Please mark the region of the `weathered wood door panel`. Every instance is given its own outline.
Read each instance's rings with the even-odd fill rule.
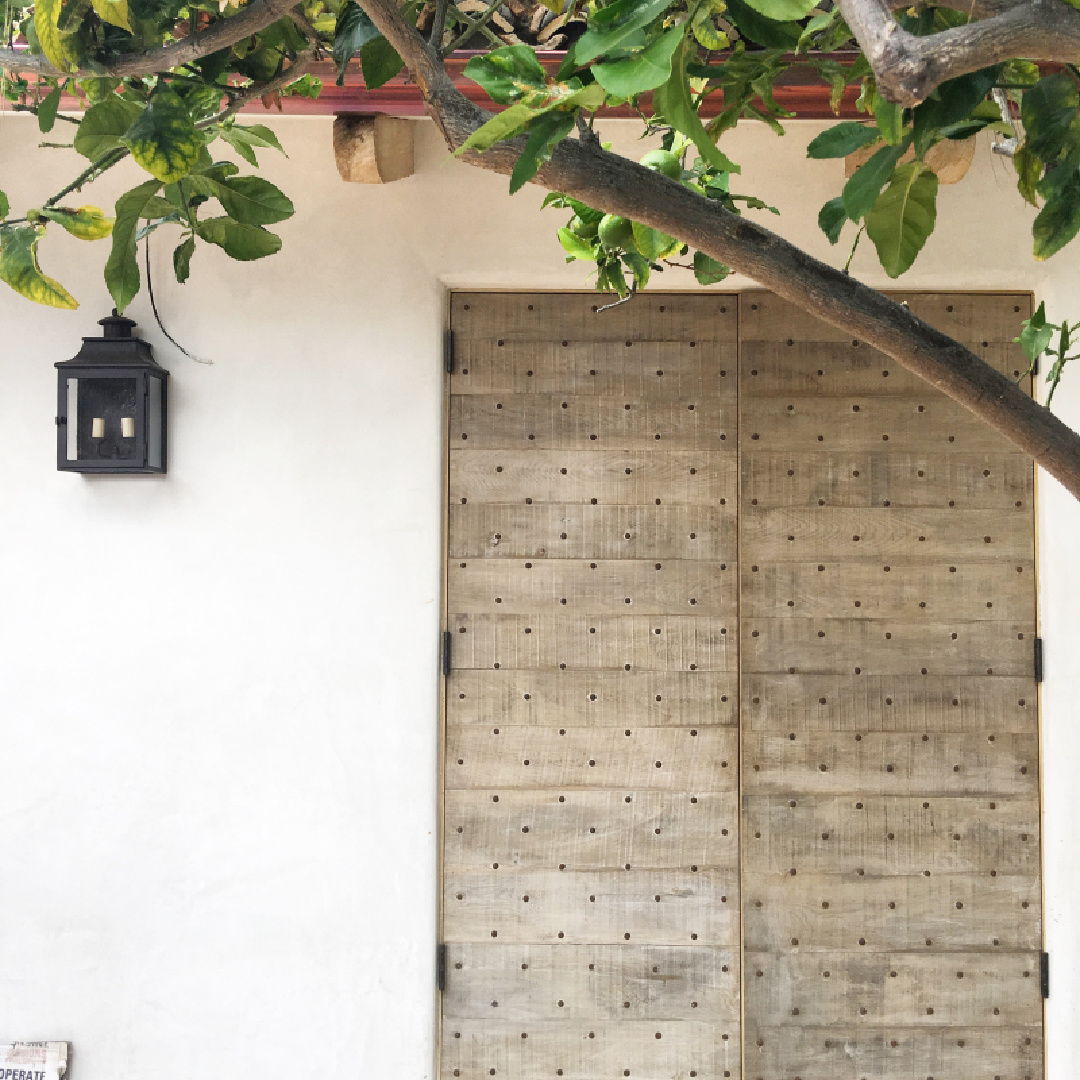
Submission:
[[[895,1078],[906,1080],[1033,1080],[1042,1073],[1041,931],[1037,715],[1032,650],[1035,628],[1033,466],[990,430],[880,355],[768,294],[749,293],[740,297],[742,480],[740,492],[745,1072],[760,1080]],[[1028,296],[914,295],[905,298],[915,311],[1016,377],[1021,371],[1012,337],[1030,310]]]
[[[451,379],[447,624],[452,641],[452,668],[446,684],[443,939],[447,944],[441,1065],[444,1078],[739,1078],[741,990],[738,816],[737,299],[723,296],[649,296],[597,316],[592,295],[456,294],[451,309],[458,365]]]
[[[453,659],[446,685],[442,925],[448,964],[442,1003],[441,1072],[450,1077],[800,1080],[1037,1080],[1042,1073],[1041,920],[1032,463],[905,370],[767,294],[648,295],[598,316],[591,294],[455,294],[452,309],[458,367],[451,378],[447,612]],[[902,297],[918,313],[1018,378],[1017,325],[1031,310],[1026,295],[913,294]]]

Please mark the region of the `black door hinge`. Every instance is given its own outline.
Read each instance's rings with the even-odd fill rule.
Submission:
[[[1049,954],[1043,951],[1040,955],[1040,968],[1041,990],[1042,998],[1046,1000],[1049,996]]]
[[[437,946],[437,960],[436,969],[437,987],[440,992],[445,991],[446,985],[447,963],[447,947],[444,943]]]
[[[1034,638],[1034,678],[1037,683],[1043,682],[1043,640],[1039,637]]]
[[[444,343],[444,355],[445,369],[448,374],[454,373],[454,333],[452,329],[445,330]]]
[[[452,636],[450,630],[445,630],[442,636],[442,655],[441,659],[442,669],[442,673],[444,677],[449,677],[451,670],[451,654]]]

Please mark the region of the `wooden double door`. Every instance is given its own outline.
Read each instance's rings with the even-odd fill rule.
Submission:
[[[1042,1074],[1040,819],[1032,464],[982,423],[885,357],[767,293],[647,294],[603,313],[594,294],[457,293],[451,298],[455,364],[450,379],[441,935],[446,947],[440,1045],[441,1077],[592,1080],[1039,1080]],[[1021,374],[1014,336],[1031,307],[1028,294],[903,294],[912,309],[1010,374]]]

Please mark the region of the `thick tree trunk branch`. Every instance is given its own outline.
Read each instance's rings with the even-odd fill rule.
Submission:
[[[206,29],[161,47],[117,58],[104,67],[93,70],[83,69],[73,72],[60,72],[42,55],[9,48],[0,49],[0,70],[57,77],[72,75],[77,78],[87,78],[105,75],[115,77],[134,77],[159,73],[196,60],[228,47],[258,32],[288,14],[298,0],[252,0],[242,12],[230,18],[215,22]]]
[[[1018,56],[1033,60],[1067,63],[1080,63],[1080,11],[1059,0],[1027,0],[987,18],[953,29],[921,37],[907,32],[896,22],[888,0],[839,0],[842,12],[872,68],[882,97],[909,108],[923,101],[939,85],[948,80]]]
[[[684,240],[830,324],[884,352],[965,407],[1013,442],[1080,499],[1080,436],[1004,376],[959,343],[921,321],[905,307],[809,255],[754,222],[734,214],[659,173],[579,140],[565,139],[533,181],[546,188],[566,193],[596,208],[636,220]],[[428,110],[452,149],[457,148],[489,115],[467,100],[453,85],[429,45],[399,14],[395,0],[362,0],[368,15],[402,56],[422,90]],[[484,154],[467,153],[464,161],[505,175],[511,172],[525,140],[500,143]]]

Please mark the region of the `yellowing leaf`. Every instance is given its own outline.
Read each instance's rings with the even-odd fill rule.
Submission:
[[[34,12],[34,28],[43,52],[48,60],[60,72],[73,72],[78,69],[79,49],[77,41],[74,37],[62,33],[58,28],[58,21],[63,0],[37,0]]]
[[[92,206],[84,206],[74,210],[66,208],[53,208],[40,211],[41,215],[61,225],[66,231],[80,239],[90,241],[101,239],[110,236],[114,223],[114,218],[106,217],[100,208]]]
[[[64,287],[41,272],[37,262],[38,227],[33,226],[0,229],[0,279],[20,294],[39,304],[65,309],[78,308],[77,302]]]
[[[104,22],[118,26],[128,31],[133,32],[129,20],[128,0],[92,0],[94,10]]]
[[[168,183],[174,182],[187,175],[197,162],[204,144],[195,127],[187,108],[177,94],[169,89],[155,94],[149,106],[139,115],[122,140],[130,149],[134,160],[161,182]]]

